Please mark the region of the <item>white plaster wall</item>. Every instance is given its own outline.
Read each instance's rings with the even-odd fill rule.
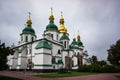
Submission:
[[[55,31],[49,31],[45,33],[49,33],[53,34],[53,40],[60,41],[59,40],[60,36],[59,38],[59,32]],[[58,40],[57,39],[57,34],[58,36]]]
[[[13,60],[12,64],[11,69],[16,69],[18,60],[18,52],[16,50],[15,53],[13,55],[12,62]]]
[[[26,69],[27,67],[27,60],[26,49],[28,48],[26,48],[22,51],[21,56],[21,62],[20,69]]]
[[[43,54],[39,54],[35,55],[35,59],[34,57],[33,59],[34,64],[43,64]]]
[[[58,45],[54,44],[52,44],[52,48],[53,46],[52,51],[52,55],[54,56],[58,54],[58,51],[59,49],[62,50],[62,47]]]
[[[17,61],[18,65],[21,65],[21,53],[19,53],[18,58],[18,63]]]

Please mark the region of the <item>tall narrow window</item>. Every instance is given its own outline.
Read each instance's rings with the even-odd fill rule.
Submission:
[[[28,36],[26,36],[26,42],[28,42]]]
[[[64,47],[66,48],[66,40],[64,43]]]
[[[57,41],[58,39],[58,34],[57,36]]]
[[[30,48],[29,50],[29,54],[33,53],[32,52]]]
[[[34,39],[32,36],[32,43]]]
[[[51,34],[52,40],[53,38],[53,34]]]
[[[21,35],[21,41],[23,41],[23,37]]]

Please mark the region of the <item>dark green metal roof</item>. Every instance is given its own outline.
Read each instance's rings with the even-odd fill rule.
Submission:
[[[70,40],[68,36],[65,34],[62,35],[64,36],[61,36],[60,40]]]
[[[19,48],[18,49],[19,54],[20,53],[28,46],[25,45],[23,46]]]
[[[35,35],[35,31],[34,30],[31,26],[32,25],[27,25],[27,27],[26,27],[22,30],[22,34],[30,34]]]
[[[79,41],[78,39],[77,44],[79,46],[83,46],[83,44],[80,39]]]
[[[58,30],[58,27],[53,23],[55,22],[51,22],[46,26],[46,30]]]
[[[35,48],[37,49],[41,48],[45,48],[50,49],[52,48],[51,45],[49,45],[47,41],[43,40],[39,42]]]

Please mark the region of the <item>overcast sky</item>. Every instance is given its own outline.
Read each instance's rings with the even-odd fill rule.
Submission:
[[[107,55],[107,50],[111,44],[114,44],[119,38],[120,40],[120,0],[0,0],[0,40],[8,45],[12,45],[14,43],[16,46],[20,38],[20,34],[22,31],[24,27],[24,23],[25,24],[28,17],[28,12],[30,12],[32,13],[31,17],[32,21],[32,26],[34,29],[36,33],[37,37],[37,39],[42,38],[42,34],[46,27],[46,26],[49,22],[48,18],[49,18],[50,13],[50,9],[52,6],[55,19],[55,21],[54,21],[57,26],[59,26],[60,12],[63,11],[63,16],[65,20],[65,25],[68,30],[68,32],[70,35],[71,42],[73,38],[73,37],[78,35],[78,29],[81,37],[81,41],[82,41],[84,45],[86,50],[87,50],[89,55],[96,55],[100,60],[102,59],[106,59]]]

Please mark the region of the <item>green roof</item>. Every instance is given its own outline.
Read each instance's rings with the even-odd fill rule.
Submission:
[[[30,34],[35,35],[35,31],[34,30],[31,26],[32,25],[27,25],[27,27],[26,27],[22,30],[22,34]]]
[[[77,44],[76,40],[73,40],[71,44],[72,45],[77,45]]]
[[[46,30],[58,30],[58,27],[53,23],[55,22],[51,22],[46,26]]]
[[[80,39],[79,41],[78,39],[77,44],[79,46],[83,46],[83,44]]]
[[[78,47],[74,45],[70,45],[69,48],[72,49],[80,49]]]
[[[23,46],[19,48],[18,47],[18,52],[21,53],[26,47],[26,45]]]
[[[55,64],[63,64],[63,61],[61,60],[57,60],[59,61]]]
[[[39,42],[35,48],[37,49],[41,48],[45,48],[50,49],[52,48],[51,45],[49,45],[47,41],[43,40]]]
[[[66,34],[62,34],[64,35],[59,39],[62,40],[71,40],[69,38]]]

